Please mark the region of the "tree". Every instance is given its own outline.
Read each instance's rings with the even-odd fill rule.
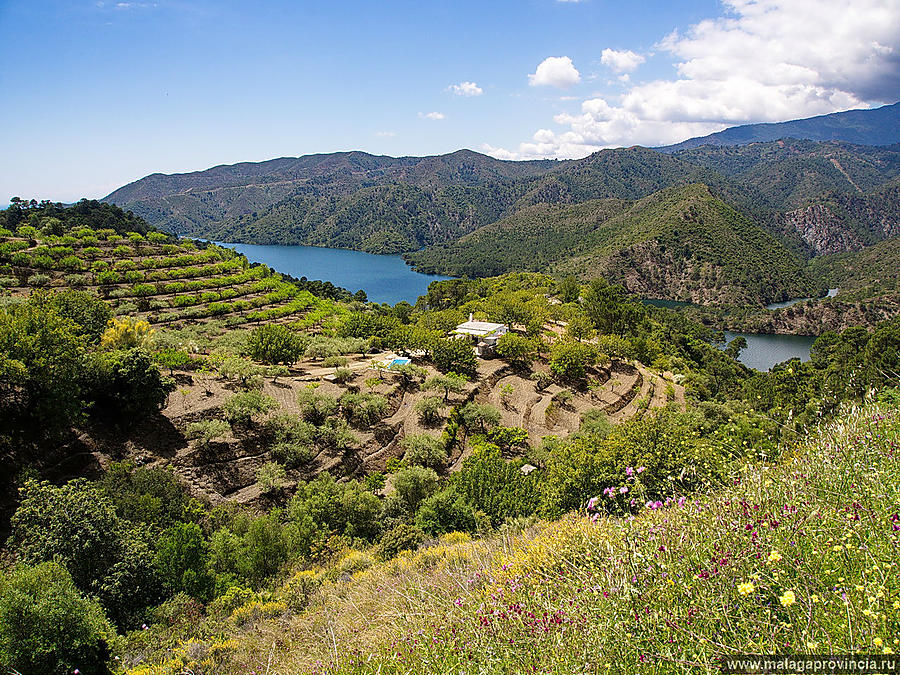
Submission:
[[[477,369],[477,361],[473,350],[467,339],[443,339],[435,342],[432,349],[432,358],[437,368],[443,372],[456,372],[471,378],[475,376]]]
[[[508,518],[531,515],[537,510],[538,502],[537,482],[534,474],[527,476],[522,473],[518,464],[505,461],[496,445],[489,443],[474,444],[472,454],[464,460],[460,471],[453,474],[451,480],[452,486],[471,506],[487,515],[495,526],[501,523]]]
[[[440,480],[437,474],[433,469],[419,466],[412,466],[401,470],[393,476],[392,484],[398,497],[410,513],[414,513],[421,502],[437,491]]]
[[[156,561],[163,582],[171,593],[183,592],[204,602],[210,600],[214,587],[214,579],[209,570],[209,558],[208,543],[204,537],[200,526],[195,523],[177,523],[165,531],[157,542]]]
[[[92,414],[117,423],[130,423],[137,419],[141,419],[161,409],[165,404],[169,395],[175,388],[174,380],[162,375],[148,353],[142,349],[133,348],[124,351],[94,352],[88,358],[89,365],[84,376],[84,388],[86,397],[93,402]]]
[[[593,333],[593,325],[590,319],[585,315],[579,312],[570,317],[566,327],[567,336],[578,342],[590,338]]]
[[[482,432],[487,432],[488,428],[495,426],[501,421],[501,412],[496,408],[489,404],[480,404],[473,401],[468,403],[460,409],[460,414],[463,422],[467,428],[472,429],[476,427],[480,428]]]
[[[339,405],[336,398],[327,394],[317,392],[315,386],[308,386],[298,392],[297,399],[300,417],[304,420],[318,427],[323,425],[327,419],[335,414],[338,410]]]
[[[408,436],[400,442],[405,451],[405,459],[411,464],[439,470],[445,468],[447,460],[447,451],[441,439],[425,433]]]
[[[161,590],[149,544],[150,534],[145,528],[131,527],[118,517],[110,500],[95,486],[82,479],[76,479],[60,487],[29,479],[20,490],[21,502],[12,518],[10,542],[25,562],[31,564],[54,561],[66,568],[76,586],[85,593],[97,596],[116,625],[129,626],[142,609],[161,600]]]
[[[19,566],[0,579],[0,667],[25,674],[68,675],[77,671],[86,675],[101,675],[109,672],[106,664],[110,656],[110,644],[115,638],[115,632],[97,601],[82,595],[63,566],[50,561],[33,567]]]
[[[92,344],[96,344],[105,330],[112,315],[110,305],[88,292],[67,289],[50,292],[46,291],[36,291],[28,301],[43,309],[53,311],[64,319],[70,319],[76,324],[75,333]]]
[[[84,346],[77,334],[78,326],[70,319],[61,317],[54,309],[40,306],[31,301],[0,308],[0,416],[10,424],[5,432],[14,431],[32,437],[39,437],[52,434],[68,426],[83,414],[83,404],[81,396],[80,377],[84,354]]]
[[[282,324],[267,324],[258,327],[251,332],[248,344],[249,355],[255,360],[268,364],[282,364],[290,367],[299,359],[306,349],[306,345],[302,337]]]
[[[402,389],[406,390],[411,388],[424,380],[427,375],[427,370],[410,362],[405,364],[392,365],[388,368],[392,372],[397,373],[400,377]]]
[[[444,394],[444,402],[448,401],[449,393],[462,394],[469,379],[464,375],[450,372],[446,374],[433,376],[424,382],[424,389],[428,391],[437,390],[443,390]]]
[[[537,354],[537,349],[535,341],[524,336],[513,333],[506,333],[498,340],[496,348],[497,354],[512,364],[520,368],[526,368],[532,363]]]
[[[581,288],[579,283],[576,277],[569,275],[560,281],[557,288],[557,293],[563,303],[570,303],[577,302],[580,296]]]
[[[415,410],[423,422],[427,424],[435,424],[441,420],[441,412],[445,404],[441,398],[437,397],[427,397],[415,403]]]
[[[270,494],[279,490],[282,482],[286,476],[285,468],[280,464],[276,462],[267,462],[260,467],[256,473],[257,484],[259,485],[260,489],[263,494]]]
[[[730,343],[726,347],[724,351],[727,355],[737,360],[742,350],[747,348],[747,342],[745,337],[739,335],[732,339]]]
[[[581,343],[569,343],[563,342],[555,345],[551,350],[551,355],[549,366],[552,373],[557,377],[564,380],[577,380],[585,378],[587,372],[587,368],[595,364],[598,357],[596,348],[592,345]]]
[[[415,519],[415,524],[427,534],[435,536],[451,532],[473,532],[477,529],[478,521],[474,508],[452,487],[441,491],[424,500],[419,507]]]

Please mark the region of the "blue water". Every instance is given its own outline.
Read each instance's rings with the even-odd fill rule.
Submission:
[[[810,357],[810,350],[817,337],[811,336],[762,334],[733,333],[726,331],[725,336],[728,342],[740,335],[746,339],[748,347],[740,353],[738,360],[746,366],[761,371],[768,371],[772,366],[796,357],[803,361],[808,361]]]
[[[765,306],[767,309],[772,310],[789,307],[798,303],[813,299],[809,297],[797,298],[785,301],[772,303]],[[828,298],[835,297],[839,289],[834,288],[828,290],[826,297]]]
[[[371,302],[395,304],[404,300],[414,305],[418,297],[425,294],[430,283],[451,277],[423,274],[415,271],[398,255],[377,255],[356,251],[318,247],[218,243],[222,246],[233,248],[251,261],[265,264],[277,271],[299,278],[328,281],[353,292],[363,290]]]

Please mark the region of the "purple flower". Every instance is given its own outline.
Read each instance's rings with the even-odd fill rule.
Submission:
[[[620,495],[621,494],[625,494],[629,491],[628,488],[629,487],[623,486],[619,488]]]
[[[587,505],[587,510],[593,510],[595,507],[598,498],[597,497],[593,497],[588,500]]]
[[[631,467],[627,467],[625,471],[626,476],[633,476],[634,472],[634,469]]]
[[[637,469],[637,473],[641,473],[646,470],[646,467],[642,466]]]

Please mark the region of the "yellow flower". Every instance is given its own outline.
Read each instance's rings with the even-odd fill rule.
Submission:
[[[738,590],[740,594],[745,596],[751,594],[755,589],[755,585],[751,582],[744,582],[738,585]]]
[[[796,597],[793,591],[787,590],[779,599],[782,605],[786,607],[793,605],[796,601]]]
[[[874,638],[873,643],[876,647],[881,647],[883,644],[882,638],[878,637]]]
[[[889,647],[884,647],[882,651],[883,654],[892,654],[894,653],[892,649]]]
[[[843,550],[843,546],[839,544],[839,545],[834,546],[833,549],[834,551],[839,552]]]
[[[817,594],[813,594],[811,597],[812,602],[814,603],[818,603],[822,600],[820,598]]]
[[[806,647],[810,650],[814,650],[818,648],[818,643],[816,642],[807,642]]]
[[[768,562],[772,563],[780,561],[782,559],[782,555],[776,550],[770,552],[768,558]]]

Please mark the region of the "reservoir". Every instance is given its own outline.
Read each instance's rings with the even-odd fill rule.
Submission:
[[[808,361],[811,347],[816,338],[812,336],[765,334],[734,333],[726,331],[725,336],[728,342],[738,336],[743,336],[747,342],[747,347],[741,352],[738,360],[745,365],[760,371],[768,371],[772,366],[793,358],[799,358],[803,361]]]
[[[748,347],[741,351],[738,360],[746,366],[764,372],[770,370],[772,366],[794,358],[800,358],[802,362],[809,360],[811,346],[817,337],[794,335],[737,333],[726,331],[725,336],[728,342],[738,336],[743,336],[747,342]],[[689,302],[644,298],[643,302],[649,305],[671,309],[693,305]],[[802,298],[769,305],[766,309],[775,309],[789,306],[810,298]],[[831,289],[827,297],[833,297],[838,289]]]
[[[418,297],[425,294],[430,283],[451,277],[423,274],[415,271],[398,255],[378,255],[351,250],[304,246],[259,245],[222,243],[216,242],[222,246],[234,249],[247,257],[249,261],[263,263],[277,271],[299,278],[328,281],[353,292],[361,289],[366,293],[369,301],[393,304],[404,300],[414,305]]]

